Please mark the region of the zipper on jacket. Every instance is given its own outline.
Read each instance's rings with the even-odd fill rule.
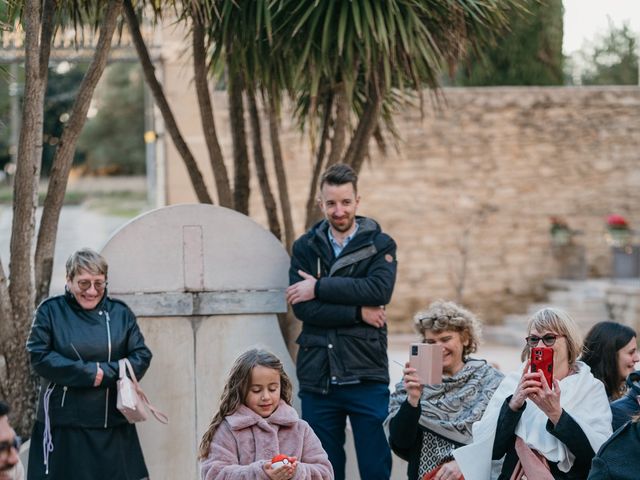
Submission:
[[[63,386],[63,393],[61,403],[61,407],[64,407],[64,404],[68,386]]]
[[[112,346],[111,342],[110,321],[110,317],[107,311],[105,310],[99,314],[105,313],[106,324],[108,343],[108,362],[111,362],[111,354]],[[109,397],[109,388],[106,389],[105,408],[105,415],[104,428],[107,429],[108,419]]]

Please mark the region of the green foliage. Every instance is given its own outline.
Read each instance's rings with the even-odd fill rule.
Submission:
[[[638,39],[627,23],[619,28],[615,27],[610,20],[608,32],[597,39],[595,45],[586,48],[579,52],[577,61],[585,67],[581,75],[581,84],[586,85],[638,85],[638,62],[637,51]]]
[[[144,102],[141,70],[137,65],[118,63],[108,67],[104,82],[98,87],[94,100],[98,113],[88,121],[79,139],[78,148],[84,153],[86,169],[92,172],[127,174],[142,174],[145,170],[144,121]]]
[[[561,0],[525,0],[527,14],[512,14],[508,31],[504,31],[494,45],[472,51],[459,70],[455,82],[460,85],[475,86],[506,85],[563,85],[563,61],[562,50],[563,28],[563,9]]]

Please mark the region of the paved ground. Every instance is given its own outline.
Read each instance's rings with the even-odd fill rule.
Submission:
[[[99,251],[114,232],[128,221],[127,217],[107,216],[87,209],[81,206],[68,206],[63,208],[60,218],[51,287],[51,295],[63,292],[65,273],[65,262],[69,255],[79,248],[88,247]],[[0,256],[6,271],[8,270],[12,216],[11,205],[0,205]],[[37,212],[38,220],[42,212],[40,207]]]
[[[125,217],[107,216],[80,206],[64,207],[60,220],[52,281],[51,294],[61,293],[64,285],[64,264],[69,254],[82,246],[100,250],[113,233],[130,220]],[[520,349],[513,347],[500,345],[493,342],[482,345],[474,357],[486,359],[506,372],[516,369],[520,363]],[[407,361],[410,343],[418,341],[417,334],[396,334],[389,337],[390,374],[392,387],[402,378],[402,365]],[[8,205],[0,205],[0,255],[4,266],[8,269],[12,210]],[[393,480],[406,478],[406,464],[394,458]],[[348,469],[349,479],[358,478],[354,458],[350,458]],[[42,214],[39,208],[38,215]]]

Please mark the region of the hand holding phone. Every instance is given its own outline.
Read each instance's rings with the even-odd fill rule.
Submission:
[[[542,371],[543,374],[550,389],[553,389],[553,349],[550,347],[531,347],[531,354],[530,371],[533,372]]]
[[[443,357],[442,346],[422,343],[415,343],[410,345],[410,367],[415,368],[418,377],[422,385],[434,385],[442,383]]]

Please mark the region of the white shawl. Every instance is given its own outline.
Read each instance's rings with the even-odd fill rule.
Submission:
[[[560,381],[560,402],[562,407],[579,425],[588,439],[595,453],[600,447],[612,435],[611,413],[604,385],[592,375],[589,367],[582,362],[577,362],[577,373],[568,376]],[[499,414],[505,399],[514,393],[524,368],[524,363],[519,370],[510,374],[503,380],[493,396],[481,420],[473,425],[473,443],[454,450],[453,454],[466,480],[487,480],[491,478],[491,458]],[[558,463],[558,469],[567,473],[572,467],[575,457],[562,442],[545,430],[548,417],[532,402],[527,401],[527,405],[514,433],[523,439],[527,445],[543,454],[549,461]]]

